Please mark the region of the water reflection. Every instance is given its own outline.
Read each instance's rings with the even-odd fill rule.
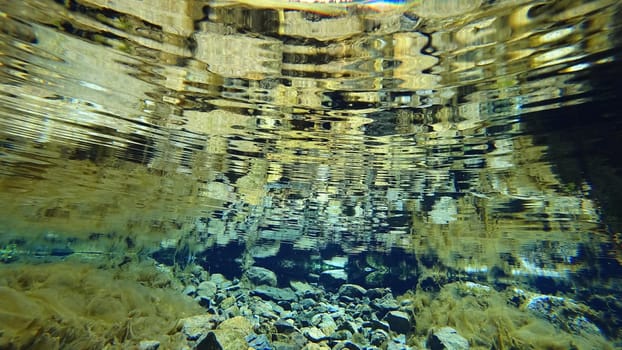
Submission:
[[[569,177],[551,149],[551,134],[537,126],[546,111],[581,105],[583,114],[615,97],[615,77],[620,44],[620,6],[616,1],[504,2],[427,2],[377,7],[364,5],[311,8],[268,6],[258,8],[243,2],[110,2],[97,0],[62,2],[34,0],[2,5],[0,28],[1,171],[0,186],[2,241],[24,252],[50,246],[85,252],[167,248],[186,241],[189,256],[217,247],[232,246],[244,257],[237,265],[280,255],[280,249],[315,252],[336,246],[334,256],[350,255],[357,272],[379,271],[374,252],[404,251],[466,274],[568,278],[582,271],[594,271],[594,254],[620,266],[619,243],[613,243],[602,221],[592,175]],[[619,121],[612,117],[590,131],[597,140],[619,137]],[[403,267],[393,266],[387,272],[409,279]],[[604,198],[610,212],[620,207]],[[597,113],[616,116],[605,109]]]

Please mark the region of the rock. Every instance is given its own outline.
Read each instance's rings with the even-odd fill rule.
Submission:
[[[225,276],[219,273],[215,273],[210,276],[210,281],[216,284],[216,286],[217,286],[222,288],[223,287],[229,282]]]
[[[351,341],[347,340],[336,344],[333,348],[333,350],[341,350],[345,349],[350,350],[359,350],[363,349],[361,346]]]
[[[200,297],[211,299],[216,295],[217,291],[217,286],[214,282],[210,281],[204,281],[199,284],[196,291],[197,295]]]
[[[280,317],[278,315],[275,311],[272,306],[273,305],[268,302],[259,301],[252,303],[251,307],[253,311],[253,314],[264,318],[276,320]]]
[[[187,285],[184,289],[182,293],[185,295],[187,295],[191,296],[196,294],[197,288],[193,285]]]
[[[274,323],[274,326],[277,330],[277,332],[282,333],[288,334],[293,332],[297,329],[296,328],[293,320],[289,319],[279,319]]]
[[[301,349],[304,350],[332,350],[327,345],[323,344],[312,343],[308,343]]]
[[[209,350],[213,349],[232,350],[244,350],[249,348],[246,340],[246,336],[252,333],[252,326],[246,318],[239,316],[224,321],[218,326],[216,330],[210,331],[207,334],[201,341],[199,341],[196,347],[197,350]]]
[[[245,339],[247,342],[249,347],[255,350],[272,350],[272,347],[271,347],[267,338],[265,334],[262,334],[258,335],[253,333],[245,337]]]
[[[314,287],[309,284],[305,282],[297,281],[290,281],[289,283],[291,288],[298,294],[302,296],[308,291],[310,291],[314,290]]]
[[[272,271],[268,269],[262,267],[256,266],[251,266],[246,272],[246,276],[249,280],[251,282],[256,285],[266,285],[275,287],[277,284],[277,278],[276,274]]]
[[[390,326],[388,322],[384,321],[381,321],[376,319],[372,319],[372,320],[365,324],[375,330],[376,329],[380,329],[385,331],[389,331],[390,330]]]
[[[405,334],[410,331],[412,326],[409,315],[405,312],[401,311],[391,311],[386,314],[384,318],[388,323],[391,330],[401,334]]]
[[[304,298],[306,299],[302,299],[298,304],[303,310],[310,309],[317,305],[317,302],[314,300],[310,298]]]
[[[356,322],[349,320],[348,320],[341,325],[340,329],[344,329],[349,331],[354,334],[355,333],[360,333],[362,330],[362,328],[360,324]]]
[[[406,345],[406,338],[404,334],[402,334],[397,337],[393,338],[392,340],[388,342],[387,346],[387,350],[411,350],[411,348],[410,347]]]
[[[139,350],[157,350],[160,346],[160,342],[155,340],[141,340],[139,344]]]
[[[306,327],[302,329],[304,336],[308,339],[313,342],[320,342],[320,341],[328,339],[328,338],[325,333],[322,332],[319,328],[315,327]]]
[[[181,326],[181,330],[188,340],[196,340],[200,337],[205,334],[210,330],[214,328],[218,321],[217,316],[210,314],[206,314],[204,315],[199,315],[181,319],[179,322]]]
[[[352,334],[350,331],[343,329],[341,330],[336,331],[329,335],[329,338],[332,340],[347,340],[352,338]]]
[[[371,289],[367,289],[366,294],[367,297],[371,300],[381,298],[390,293],[390,289],[386,288],[369,288]]]
[[[346,283],[348,277],[346,271],[342,269],[335,269],[331,270],[322,271],[319,278],[319,282],[327,288],[331,289],[335,289],[342,284]]]
[[[555,296],[545,295],[533,295],[527,301],[525,308],[537,316],[545,319],[555,325],[563,329],[567,329],[576,334],[587,334],[600,335],[601,331],[596,325],[585,316],[586,312],[588,315],[592,313],[586,306],[578,304],[570,299]]]
[[[341,285],[341,286],[338,291],[339,295],[354,298],[361,298],[365,295],[367,291],[364,287],[354,284],[347,284],[348,283]]]
[[[259,286],[252,290],[250,295],[256,295],[266,300],[271,300],[277,302],[296,302],[297,298],[296,294],[289,288],[284,288],[282,289],[274,287],[268,286]]]
[[[337,325],[331,316],[324,313],[314,315],[311,319],[311,324],[317,327],[325,334],[330,334],[334,333],[337,328]]]
[[[378,310],[381,315],[383,315],[390,311],[399,310],[399,305],[390,293],[380,298],[374,300],[371,304],[371,306]]]
[[[469,349],[469,344],[467,340],[463,337],[454,329],[450,327],[443,327],[432,331],[428,338],[427,343],[427,347],[432,350],[464,350]]]
[[[372,333],[370,339],[370,343],[375,346],[380,346],[384,343],[389,339],[389,335],[386,331],[379,329],[372,331]]]

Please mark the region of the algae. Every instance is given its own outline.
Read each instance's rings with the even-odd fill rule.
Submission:
[[[177,321],[181,318],[200,313],[202,309],[186,297],[170,288],[158,288],[164,278],[152,266],[142,265],[126,269],[111,270],[99,268],[89,264],[73,262],[62,262],[42,265],[23,265],[13,264],[0,267],[0,349],[125,349],[135,347],[143,340],[154,340],[160,342],[162,348],[169,349],[181,348],[185,343],[185,338],[177,330]]]
[[[513,305],[511,301],[513,292],[510,288],[500,291],[483,288],[466,287],[464,282],[456,282],[444,286],[437,292],[429,292],[419,289],[402,294],[398,299],[410,301],[410,311],[415,322],[415,329],[409,340],[410,344],[417,346],[423,344],[428,335],[429,330],[445,326],[452,327],[468,340],[472,349],[610,349],[614,348],[602,334],[571,333],[522,308]]]

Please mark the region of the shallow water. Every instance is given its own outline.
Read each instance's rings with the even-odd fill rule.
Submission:
[[[456,281],[477,281],[501,291],[511,287],[575,299],[593,311],[590,316],[607,340],[620,346],[621,304],[608,301],[619,294],[622,274],[621,129],[619,90],[622,13],[618,1],[466,1],[356,2],[344,4],[226,1],[28,1],[0,3],[0,235],[1,259],[7,268],[75,259],[123,266],[151,258],[177,272],[197,265],[233,280],[255,265],[276,271],[281,286],[296,279],[335,287],[320,278],[331,270],[346,281],[369,287],[390,287],[395,293],[438,292]]]

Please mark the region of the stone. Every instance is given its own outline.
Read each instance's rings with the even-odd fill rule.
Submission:
[[[399,336],[392,339],[388,342],[386,350],[411,350],[411,347],[407,346],[406,343],[406,338],[404,334],[399,335]]]
[[[297,281],[290,281],[289,283],[291,288],[298,294],[303,295],[306,291],[310,291],[314,289],[311,285],[305,282]]]
[[[325,333],[322,332],[319,328],[315,327],[306,327],[302,329],[304,336],[308,339],[313,342],[320,342],[320,341],[328,339],[328,338]]]
[[[443,328],[436,329],[431,332],[427,340],[427,347],[432,350],[464,350],[469,349],[469,344],[467,340],[463,337],[454,329],[450,327],[441,327]]]
[[[386,314],[384,318],[388,323],[391,330],[402,334],[406,334],[411,330],[412,326],[409,315],[405,312],[401,311],[391,311]]]
[[[338,291],[339,295],[354,298],[361,298],[365,295],[367,291],[364,287],[354,284],[347,284],[348,283],[341,285],[341,286]]]
[[[206,314],[204,315],[198,315],[185,318],[181,319],[179,322],[181,326],[181,330],[188,340],[196,340],[206,333],[210,330],[214,328],[218,321],[217,316],[210,314]]]
[[[372,307],[379,311],[379,313],[383,315],[390,311],[398,310],[399,309],[399,305],[392,295],[388,294],[379,299],[375,299],[371,304]]]
[[[343,329],[341,330],[336,331],[329,335],[329,338],[332,340],[347,340],[352,338],[352,334],[350,331]]]
[[[251,291],[251,295],[256,295],[266,300],[271,300],[277,302],[296,302],[297,298],[296,294],[289,288],[279,288],[268,286],[259,286]]]
[[[310,298],[304,298],[306,299],[302,299],[298,304],[303,310],[308,309],[310,309],[317,305],[317,302],[314,300]]]
[[[200,297],[211,299],[217,294],[217,287],[215,283],[211,281],[204,281],[199,284],[196,291],[196,294]]]
[[[372,331],[372,333],[370,339],[370,343],[375,346],[380,346],[384,343],[389,339],[389,335],[386,331],[379,329]]]
[[[334,333],[337,328],[337,325],[333,319],[330,315],[323,313],[314,315],[311,319],[311,324],[317,327],[325,334],[330,334]]]
[[[213,349],[230,350],[244,350],[248,349],[248,345],[246,339],[247,336],[252,333],[252,325],[246,318],[239,316],[224,321],[215,329],[217,330],[209,331],[205,337],[199,341],[196,347],[197,350],[209,350]]]
[[[275,287],[277,284],[277,278],[276,274],[272,271],[268,269],[262,267],[256,266],[251,266],[246,272],[246,276],[250,282],[256,285],[266,285]]]
[[[288,334],[293,332],[296,331],[296,328],[293,320],[289,319],[278,319],[274,324],[275,329],[276,328],[277,332],[282,333]]]
[[[343,349],[352,350],[359,350],[363,349],[361,346],[349,340],[345,340],[347,341],[340,342],[336,344],[333,348],[333,350],[345,350]]]
[[[530,297],[525,306],[527,310],[561,328],[570,330],[574,334],[584,334],[600,335],[601,331],[596,325],[585,316],[585,314],[594,314],[586,306],[578,304],[570,299],[554,296],[537,294]]]
[[[369,288],[371,289],[367,289],[366,294],[367,297],[371,300],[381,298],[390,293],[390,289],[386,288]]]
[[[330,289],[335,289],[346,282],[348,277],[346,271],[342,269],[334,269],[332,270],[322,271],[319,278],[319,282],[327,288]]]
[[[219,273],[215,273],[210,276],[210,281],[216,284],[216,286],[221,287],[225,286],[227,283],[228,282],[229,282],[225,276]]]
[[[375,330],[376,329],[380,329],[385,331],[389,331],[390,330],[390,326],[388,322],[384,321],[381,321],[376,319],[372,319],[367,323],[365,324]]]
[[[187,295],[191,296],[195,294],[196,294],[197,288],[193,285],[187,285],[184,289],[182,293],[185,295]]]
[[[308,343],[301,349],[304,350],[331,350],[329,346],[328,348],[328,345],[324,344],[312,343]]]
[[[255,350],[272,350],[272,348],[265,334],[262,334],[258,335],[253,333],[245,337],[245,339],[247,342],[249,347]]]
[[[157,350],[160,346],[160,342],[155,340],[143,340],[139,342],[139,346],[138,349],[141,350]]]

